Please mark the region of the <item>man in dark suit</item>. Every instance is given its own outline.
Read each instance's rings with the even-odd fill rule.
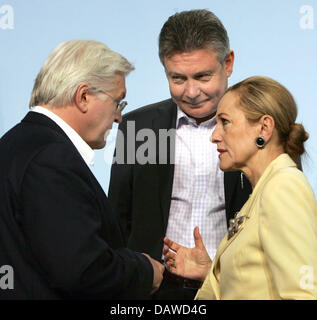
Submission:
[[[0,288],[0,299],[143,299],[158,288],[163,278],[164,266],[146,254],[138,253],[126,248],[117,219],[105,194],[89,168],[93,163],[93,149],[104,148],[106,133],[114,122],[121,122],[121,111],[125,104],[122,100],[126,94],[125,77],[133,68],[125,58],[107,48],[103,43],[77,40],[64,42],[53,51],[43,66],[36,79],[30,103],[31,110],[21,122],[3,136],[0,141],[0,264],[11,267],[13,279],[5,279],[11,283],[6,287]]]
[[[233,71],[234,53],[230,48],[227,33],[219,19],[208,10],[192,10],[178,13],[170,17],[162,28],[159,39],[159,55],[169,83],[171,98],[133,111],[125,115],[119,127],[114,162],[112,166],[109,190],[109,198],[116,210],[126,237],[128,247],[138,251],[147,252],[157,259],[162,259],[163,239],[165,235],[184,246],[194,247],[193,229],[198,225],[209,255],[213,258],[218,245],[225,233],[230,219],[242,206],[251,192],[251,185],[239,171],[222,174],[218,164],[218,153],[209,140],[216,123],[214,118],[218,104],[227,87],[228,78]],[[154,299],[193,299],[200,283],[177,277],[165,270],[164,279],[159,291],[154,295]]]

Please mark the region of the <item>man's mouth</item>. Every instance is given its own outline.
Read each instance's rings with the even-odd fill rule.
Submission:
[[[192,108],[198,108],[202,107],[202,105],[206,103],[209,100],[205,99],[207,100],[204,100],[196,102],[182,101]]]

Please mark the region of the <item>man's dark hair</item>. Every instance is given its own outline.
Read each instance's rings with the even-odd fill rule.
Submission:
[[[176,53],[189,52],[200,49],[211,48],[217,52],[219,62],[223,63],[229,51],[230,47],[227,32],[220,20],[210,11],[202,9],[203,10],[193,10],[180,12],[170,16],[163,26],[159,36],[159,56],[162,63],[164,66],[164,58],[172,55]]]

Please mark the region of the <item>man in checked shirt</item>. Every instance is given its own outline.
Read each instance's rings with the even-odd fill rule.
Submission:
[[[218,245],[226,232],[229,220],[239,211],[251,192],[251,186],[244,176],[237,172],[224,173],[219,169],[217,147],[209,141],[216,124],[215,115],[218,103],[227,88],[228,78],[233,71],[234,53],[230,48],[227,33],[220,20],[209,10],[191,10],[174,14],[166,22],[161,30],[159,38],[159,57],[164,66],[172,98],[137,109],[125,115],[119,127],[114,162],[112,166],[109,190],[109,198],[118,214],[128,247],[136,251],[148,253],[156,259],[162,259],[163,237],[167,236],[183,246],[194,247],[193,229],[197,225],[211,259],[215,255]],[[166,269],[164,279],[160,289],[152,298],[156,299],[192,299],[201,283],[171,275]],[[152,133],[146,142],[134,138],[142,129],[151,129]],[[148,142],[145,156],[140,158],[140,152]],[[164,144],[164,133],[168,132],[169,142]]]

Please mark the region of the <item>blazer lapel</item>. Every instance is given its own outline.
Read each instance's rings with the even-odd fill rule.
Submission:
[[[234,209],[233,201],[234,197],[234,191],[239,187],[238,185],[240,181],[239,176],[240,178],[240,172],[224,172],[224,183],[225,197],[226,217],[228,225],[229,227],[229,220],[234,217],[235,212],[232,212]]]
[[[229,230],[226,234],[218,247],[216,255],[214,261],[214,268],[213,270],[214,274],[217,278],[218,279],[220,271],[220,258],[221,256],[224,252],[231,244],[237,238],[244,228],[245,225],[250,217],[254,211],[254,206],[259,195],[259,193],[257,192],[253,192],[248,200],[245,204],[232,220],[235,220],[237,226],[237,230],[231,237],[227,236],[229,235]],[[238,224],[238,218],[242,219],[242,223]]]
[[[159,191],[160,205],[165,227],[167,226],[169,211],[170,207],[172,190],[174,171],[175,142],[175,130],[170,131],[170,137],[166,145],[163,140],[160,147],[160,130],[166,130],[175,129],[176,123],[177,108],[175,103],[171,100],[167,100],[166,104],[159,106],[157,110],[158,111],[157,115],[152,122],[152,127],[157,138],[156,141],[156,147],[157,153],[156,157],[158,179],[159,183]],[[161,139],[165,139],[162,135],[164,136],[164,131],[161,131]],[[160,151],[160,149],[163,146],[168,146]]]
[[[252,192],[252,188],[250,183],[246,177],[239,170],[234,172],[225,172],[224,175],[225,202],[226,212],[226,217],[228,226],[229,228],[229,220],[233,218],[237,211],[239,211],[247,200],[249,199],[249,196]]]

